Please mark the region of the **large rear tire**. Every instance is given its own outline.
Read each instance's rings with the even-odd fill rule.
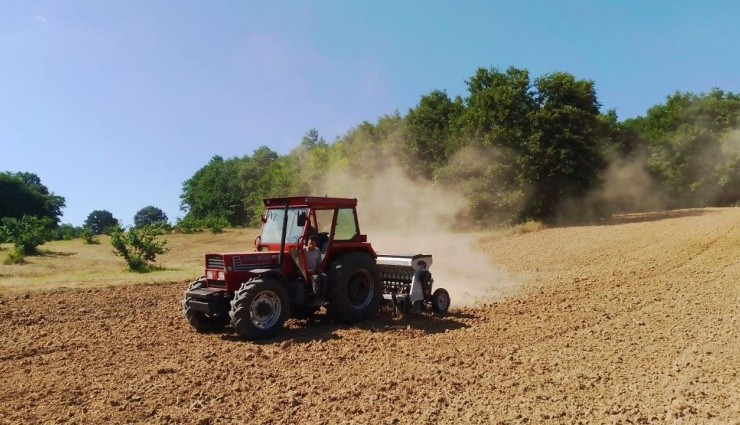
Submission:
[[[222,314],[208,314],[194,310],[188,305],[188,301],[192,298],[185,295],[182,302],[182,307],[185,318],[198,332],[213,332],[223,330],[230,321],[229,315],[225,312]],[[200,277],[189,285],[185,293],[189,290],[203,288],[207,287],[207,281],[205,277]]]
[[[290,310],[287,292],[283,285],[276,281],[268,278],[256,277],[243,284],[239,290],[235,292],[234,298],[231,302],[231,310],[229,314],[236,331],[241,337],[251,340],[256,340],[274,337],[282,328]]]
[[[367,319],[377,313],[382,297],[382,283],[379,269],[371,256],[363,252],[352,252],[341,256],[333,262],[328,273],[329,288],[329,304],[327,308],[327,314],[331,319],[341,323],[355,323]]]

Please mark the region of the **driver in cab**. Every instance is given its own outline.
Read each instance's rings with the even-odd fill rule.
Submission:
[[[326,296],[327,276],[321,271],[321,252],[318,246],[319,239],[317,235],[314,234],[309,236],[307,247],[305,248],[306,268],[311,279],[313,292],[319,298],[324,299]]]

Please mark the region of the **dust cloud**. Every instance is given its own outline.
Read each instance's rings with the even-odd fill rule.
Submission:
[[[733,129],[715,140],[703,144],[691,153],[691,158],[684,163],[682,173],[684,178],[692,182],[690,190],[678,196],[668,194],[656,178],[649,173],[648,154],[643,150],[629,159],[618,158],[611,160],[604,176],[604,184],[590,194],[583,201],[563,203],[558,212],[560,222],[576,219],[583,220],[617,213],[634,212],[661,211],[666,209],[681,208],[732,203],[736,196],[732,186],[722,182],[731,175],[719,176],[721,170],[728,170],[740,160],[740,129]],[[674,144],[680,144],[678,139]]]
[[[648,173],[647,155],[643,153],[629,159],[615,159],[610,162],[604,174],[604,183],[590,193],[586,195],[585,199],[566,199],[559,206],[556,216],[556,223],[563,224],[592,221],[615,214],[630,212],[660,211],[669,207],[670,199],[661,190],[653,177]]]
[[[330,196],[353,197],[358,199],[358,213],[361,229],[378,253],[403,255],[429,254],[433,256],[432,274],[435,288],[445,288],[450,294],[453,307],[471,306],[477,303],[499,298],[515,287],[516,283],[487,259],[477,248],[479,235],[472,233],[456,233],[451,231],[460,212],[465,205],[465,200],[461,193],[448,191],[426,181],[409,179],[400,168],[390,167],[372,178],[359,178],[345,171],[329,171],[325,181],[320,182],[322,193]]]
[[[605,184],[597,194],[598,201],[609,205],[619,206],[620,211],[643,211],[664,209],[667,201],[664,195],[659,192],[653,179],[647,171],[647,159],[645,155],[639,155],[633,160],[617,160],[610,163],[606,172]]]

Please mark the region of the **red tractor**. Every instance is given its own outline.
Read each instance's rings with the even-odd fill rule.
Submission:
[[[379,256],[360,229],[356,211],[357,199],[301,196],[295,197],[266,199],[260,235],[255,239],[255,252],[211,253],[205,255],[205,275],[191,283],[185,292],[182,304],[185,317],[195,329],[202,332],[219,330],[231,323],[239,335],[247,339],[269,338],[279,332],[288,316],[306,318],[324,307],[329,318],[339,323],[356,323],[376,314],[382,302],[404,311],[430,306],[437,314],[446,312],[450,303],[449,295],[443,288],[431,293],[432,280],[429,268],[432,259],[430,255],[405,255]],[[324,298],[313,290],[307,268],[304,247],[311,235],[317,235],[321,257],[321,268],[327,274],[327,290]]]

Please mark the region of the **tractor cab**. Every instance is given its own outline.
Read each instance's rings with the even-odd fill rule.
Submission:
[[[262,252],[279,253],[290,256],[291,261],[280,260],[284,273],[293,279],[306,279],[304,249],[312,235],[318,236],[318,246],[322,255],[322,271],[326,269],[331,258],[337,253],[356,250],[369,252],[374,258],[375,254],[365,235],[361,235],[355,209],[356,199],[330,198],[299,197],[291,198],[265,199],[266,209],[262,217],[262,226],[260,234],[255,240],[255,251]]]

